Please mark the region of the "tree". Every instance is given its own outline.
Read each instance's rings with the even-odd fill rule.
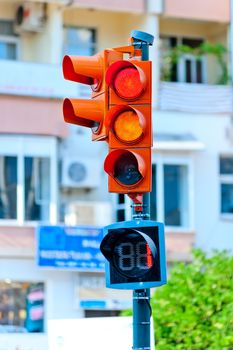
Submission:
[[[151,304],[155,330],[156,350],[194,350],[198,349],[203,350],[233,350],[233,257],[226,252],[216,252],[209,256],[199,250],[195,250],[192,264],[178,263],[172,268],[167,285],[157,289],[152,297]]]
[[[161,71],[162,75],[161,79],[167,81],[171,81],[172,69],[178,62],[181,57],[188,54],[193,56],[200,60],[203,56],[207,56],[209,55],[216,58],[218,64],[220,68],[220,76],[216,84],[224,85],[228,83],[230,79],[228,72],[226,56],[228,52],[225,46],[220,43],[214,43],[204,42],[199,46],[194,48],[187,45],[179,45],[172,48],[167,51],[163,57],[163,62]]]

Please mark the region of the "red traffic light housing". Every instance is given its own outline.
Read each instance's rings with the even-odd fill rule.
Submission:
[[[63,105],[64,120],[70,123],[87,127],[92,129],[92,141],[105,140],[109,143],[109,153],[105,160],[104,167],[109,176],[109,191],[112,192],[136,195],[151,191],[151,157],[152,137],[151,114],[151,61],[142,61],[142,50],[130,45],[129,46],[105,50],[91,57],[65,56],[63,62],[63,72],[66,79],[91,86],[91,99],[85,99],[65,98]],[[128,53],[129,59],[123,59]]]
[[[106,116],[106,125],[109,131],[109,153],[105,160],[104,167],[109,176],[109,192],[130,194],[131,193],[143,193],[151,191],[151,157],[152,137],[151,114],[151,61],[127,60],[120,60],[111,64],[106,72],[106,82],[109,87],[109,110]]]

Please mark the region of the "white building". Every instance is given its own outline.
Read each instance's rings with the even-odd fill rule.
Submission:
[[[131,219],[130,200],[122,195],[108,194],[107,177],[103,170],[103,161],[108,152],[106,142],[91,142],[91,132],[87,129],[65,124],[62,115],[62,97],[89,97],[89,88],[65,81],[62,76],[61,63],[64,54],[91,55],[106,48],[126,45],[131,30],[137,29],[153,34],[155,38],[154,46],[150,48],[150,56],[153,62],[153,111],[154,133],[153,162],[153,189],[151,197],[151,218],[166,223],[166,239],[168,264],[178,260],[189,261],[191,248],[197,246],[209,251],[214,248],[221,249],[233,249],[233,159],[232,88],[230,84],[215,84],[221,78],[226,81],[225,67],[229,67],[229,56],[216,44],[220,43],[229,50],[230,34],[230,18],[229,1],[205,0],[207,1],[162,0],[157,2],[142,0],[107,1],[103,0],[48,1],[42,4],[38,1],[22,2],[11,0],[0,3],[0,182],[0,325],[24,327],[26,318],[25,299],[29,289],[44,301],[44,327],[40,328],[46,331],[47,320],[51,318],[71,318],[103,314],[115,314],[129,296],[120,291],[120,305],[112,304],[119,296],[103,288],[103,274],[92,271],[85,273],[37,268],[35,257],[35,230],[38,224],[60,224],[66,223],[89,224],[101,226],[119,220]],[[103,309],[96,310],[81,308],[81,303],[94,288],[93,298],[97,300],[108,300]],[[219,52],[219,56],[207,54],[198,59],[193,50],[208,42]],[[180,58],[165,70],[165,56],[170,59],[175,46],[180,49]],[[184,54],[180,45],[186,45],[190,49]],[[21,299],[19,306],[14,302]]]

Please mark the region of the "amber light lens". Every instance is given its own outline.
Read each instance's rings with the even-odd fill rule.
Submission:
[[[143,130],[138,117],[137,113],[132,110],[128,110],[123,112],[117,116],[114,122],[114,130],[115,136],[123,142],[130,143],[136,142],[137,141],[141,138],[143,134]]]
[[[115,78],[114,85],[115,91],[119,97],[126,99],[132,100],[138,98],[142,93],[144,89],[143,84],[140,79],[139,71],[135,68],[129,67],[130,68],[125,68],[120,71]]]

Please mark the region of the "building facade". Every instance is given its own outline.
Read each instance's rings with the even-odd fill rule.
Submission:
[[[150,57],[153,62],[153,131],[154,135],[152,175],[153,189],[151,196],[151,219],[165,222],[168,264],[178,260],[190,261],[192,247],[196,246],[208,251],[215,249],[233,249],[233,123],[232,118],[233,106],[230,73],[231,66],[230,47],[231,37],[229,0],[220,1],[210,0],[193,2],[181,0],[129,0],[107,1],[103,0],[41,1],[20,2],[11,0],[0,3],[0,233],[0,326],[4,331],[29,332],[42,332],[41,342],[46,341],[47,319],[70,318],[115,314],[129,301],[129,294],[104,291],[104,275],[91,270],[84,272],[42,269],[37,266],[35,257],[37,240],[35,233],[38,225],[95,225],[100,227],[113,222],[131,219],[130,200],[123,195],[108,194],[107,177],[103,170],[103,163],[108,149],[104,142],[91,142],[91,130],[63,123],[62,98],[67,97],[89,98],[90,92],[87,87],[65,81],[62,76],[61,63],[64,55],[91,55],[106,48],[126,45],[131,31],[137,29],[151,33],[155,38],[155,43],[150,49]],[[109,300],[101,307],[86,307],[87,293],[92,293],[95,300]],[[115,303],[119,297],[122,303]]]

